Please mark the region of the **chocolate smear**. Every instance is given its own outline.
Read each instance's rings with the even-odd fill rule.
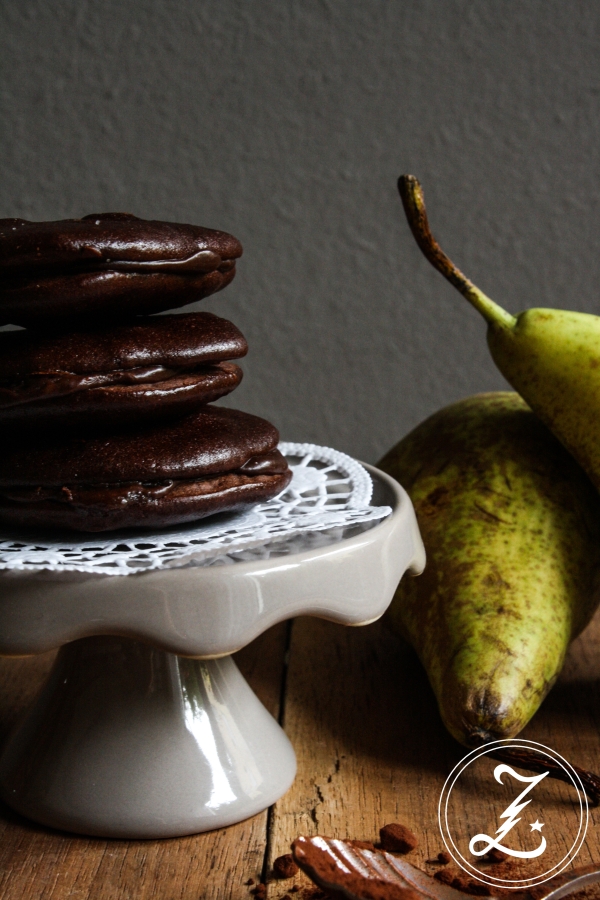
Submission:
[[[582,867],[562,874],[540,885],[521,891],[493,889],[471,877],[465,872],[442,869],[433,877],[400,858],[383,851],[360,849],[352,846],[352,841],[338,840],[317,836],[311,838],[299,837],[292,844],[293,857],[300,867],[329,897],[339,900],[421,900],[464,900],[469,896],[510,896],[511,900],[556,900],[600,880],[600,871],[597,866]]]

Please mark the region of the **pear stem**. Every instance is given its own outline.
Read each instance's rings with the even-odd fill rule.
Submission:
[[[430,231],[422,188],[418,180],[413,175],[402,175],[398,181],[398,188],[408,222],[416,242],[427,259],[480,313],[489,324],[506,328],[514,328],[517,319],[488,297],[467,278],[452,262],[440,247]]]
[[[505,762],[511,763],[527,770],[537,772],[548,771],[548,777],[572,784],[572,780],[564,767],[559,764],[552,758],[535,750],[517,746],[515,747],[499,747],[489,753],[490,757]],[[570,766],[579,777],[585,792],[593,805],[597,807],[600,802],[600,777],[591,771],[581,769],[577,766]]]

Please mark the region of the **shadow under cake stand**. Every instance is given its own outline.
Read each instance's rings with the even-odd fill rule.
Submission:
[[[364,625],[383,615],[404,572],[420,573],[424,565],[424,552],[410,499],[395,480],[368,466],[374,485],[374,503],[391,506],[391,514],[367,530],[314,549],[223,566],[164,568],[127,577],[6,571],[0,575],[0,655],[31,655],[61,647],[50,676],[25,718],[10,737],[0,759],[0,788],[3,799],[18,812],[45,825],[83,834],[119,838],[164,838],[200,832],[236,823],[270,806],[288,790],[296,773],[295,755],[289,740],[246,683],[230,655],[274,624],[297,615],[313,615],[346,625]]]

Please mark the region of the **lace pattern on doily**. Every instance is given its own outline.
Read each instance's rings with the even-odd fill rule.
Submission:
[[[75,572],[120,575],[128,575],[159,568],[198,565],[228,564],[313,549],[366,529],[391,513],[390,507],[371,507],[372,483],[368,472],[352,458],[336,450],[311,444],[286,442],[278,445],[293,470],[293,478],[286,491],[274,499],[237,514],[218,514],[188,525],[148,532],[118,532],[106,537],[69,535],[50,541],[23,534],[0,534],[0,570]]]

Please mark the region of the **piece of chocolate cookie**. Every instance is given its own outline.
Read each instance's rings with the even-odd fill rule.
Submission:
[[[159,426],[93,437],[53,436],[43,442],[8,442],[0,447],[0,521],[11,525],[70,528],[80,531],[98,532],[124,528],[155,528],[192,521],[217,512],[239,510],[274,497],[288,485],[292,475],[285,459],[277,449],[278,431],[267,421],[240,411],[208,406],[179,420]]]
[[[241,382],[242,369],[226,361],[246,355],[247,343],[240,331],[229,321],[208,313],[138,318],[131,323],[107,329],[43,336],[39,332],[13,331],[0,333],[0,426],[22,429],[46,429],[58,424],[73,429],[87,426],[102,427],[185,414],[230,392]]]
[[[52,222],[31,222],[20,219],[0,219],[0,324],[13,324],[28,327],[58,327],[77,318],[95,321],[163,311],[196,301],[224,288],[235,276],[235,261],[242,253],[240,242],[227,233],[197,226],[140,219],[132,215],[120,213],[104,213],[77,219]]]

